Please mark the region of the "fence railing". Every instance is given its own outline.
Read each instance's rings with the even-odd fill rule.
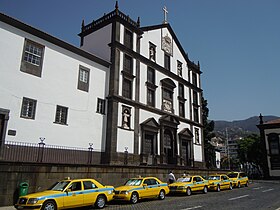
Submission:
[[[27,162],[50,163],[73,164],[100,164],[100,152],[94,151],[94,150],[91,144],[89,148],[82,148],[68,147],[62,146],[48,145],[42,142],[38,143],[39,144],[34,143],[14,142],[10,141],[6,141],[4,145],[0,145],[0,161],[21,162]]]

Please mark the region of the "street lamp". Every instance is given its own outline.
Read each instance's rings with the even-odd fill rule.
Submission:
[[[124,156],[124,165],[127,165],[128,163],[128,147],[125,147]]]

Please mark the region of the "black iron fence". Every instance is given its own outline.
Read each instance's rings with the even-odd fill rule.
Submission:
[[[89,148],[80,148],[60,146],[50,145],[45,144],[42,140],[39,144],[34,143],[30,143],[18,142],[6,141],[4,145],[0,145],[0,161],[19,162],[55,163],[68,164],[100,164],[100,152],[94,151],[91,143]]]

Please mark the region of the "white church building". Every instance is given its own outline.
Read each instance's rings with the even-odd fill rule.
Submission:
[[[204,165],[202,112],[201,99],[202,93],[200,77],[201,73],[199,64],[190,61],[171,26],[165,17],[164,22],[157,25],[140,27],[140,18],[136,22],[120,11],[116,3],[115,10],[87,24],[83,21],[80,35],[80,47],[76,47],[4,14],[0,15],[0,147],[10,142],[38,143],[39,138],[44,138],[44,144],[86,148],[90,145],[101,154],[100,163],[109,164],[118,164],[122,162],[124,155],[128,155],[129,164],[194,166],[199,167]]]

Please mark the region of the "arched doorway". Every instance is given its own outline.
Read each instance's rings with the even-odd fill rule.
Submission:
[[[164,134],[164,152],[166,156],[166,161],[168,164],[172,164],[176,163],[174,161],[174,139],[172,133],[169,129],[165,129]]]

